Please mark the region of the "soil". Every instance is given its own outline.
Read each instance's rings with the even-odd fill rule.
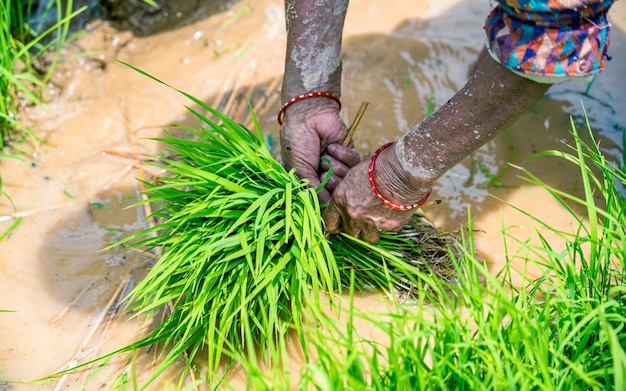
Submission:
[[[155,0],[156,7],[149,4],[144,0],[126,0],[120,1],[103,2],[104,9],[103,18],[111,22],[112,26],[119,30],[129,30],[136,36],[146,36],[177,28],[225,11],[231,8],[236,4],[238,0],[214,0],[210,1],[194,0]]]
[[[0,314],[0,380],[27,382],[134,342],[150,326],[119,312],[123,297],[147,266],[143,256],[120,248],[106,249],[108,244],[143,227],[144,210],[131,206],[138,200],[139,179],[159,173],[144,164],[142,153],[159,153],[159,143],[149,140],[174,123],[196,126],[184,106],[191,104],[183,96],[122,64],[127,63],[205,101],[244,124],[251,124],[245,100],[250,100],[267,140],[277,150],[279,87],[282,75],[285,43],[283,4],[281,0],[237,1],[229,9],[173,30],[142,37],[97,20],[88,24],[85,35],[67,47],[66,58],[74,58],[59,68],[46,91],[46,111],[31,107],[25,114],[42,143],[29,136],[16,147],[21,160],[2,159],[2,188],[13,200],[0,199],[0,233],[19,223],[0,244],[0,309],[17,311]],[[570,232],[576,220],[543,189],[522,179],[519,167],[529,170],[550,186],[581,196],[578,168],[561,159],[544,157],[528,160],[531,155],[548,149],[565,150],[573,143],[570,120],[583,129],[584,109],[607,160],[623,164],[626,123],[626,93],[623,76],[626,72],[626,2],[617,2],[611,12],[613,26],[611,61],[594,82],[572,81],[555,86],[509,129],[462,162],[439,180],[430,199],[442,201],[423,210],[440,230],[456,230],[472,221],[476,249],[496,274],[505,261],[519,262],[526,254],[516,254],[516,241],[537,241],[536,226],[518,207],[556,229]],[[363,100],[370,104],[353,140],[364,156],[382,144],[398,137],[451,97],[461,87],[484,41],[482,25],[490,5],[485,0],[397,0],[392,7],[380,0],[351,1],[344,37],[343,117],[350,123]],[[79,389],[91,370],[55,379],[49,384],[11,384],[11,390]],[[115,359],[95,376],[86,389],[110,388],[113,376],[126,361]],[[158,349],[139,352],[134,365],[138,374],[149,376]],[[359,297],[356,304],[365,309],[383,309],[386,300],[373,294]],[[245,373],[234,371],[231,378],[235,385],[245,381]],[[555,235],[547,235],[556,252],[564,245]],[[183,368],[175,364],[163,378],[172,379]],[[378,334],[367,325],[359,324],[362,333],[376,338]],[[95,55],[71,57],[87,50],[97,51]],[[167,379],[154,389],[167,388]],[[537,271],[527,270],[531,278]],[[9,386],[0,382],[0,390]]]

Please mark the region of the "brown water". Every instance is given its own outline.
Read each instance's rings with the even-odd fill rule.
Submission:
[[[175,122],[194,123],[183,107],[188,102],[178,94],[114,61],[123,60],[201,99],[247,124],[243,102],[250,97],[264,132],[278,141],[276,120],[285,43],[282,1],[263,0],[252,3],[240,2],[231,10],[177,30],[139,39],[96,22],[78,42],[67,49],[71,53],[97,49],[98,55],[78,59],[60,69],[47,93],[50,100],[45,113],[33,108],[28,114],[45,145],[29,139],[19,147],[24,161],[2,160],[3,189],[13,198],[15,209],[4,199],[0,200],[0,229],[2,233],[20,217],[24,219],[0,245],[0,308],[18,312],[0,314],[0,371],[7,380],[29,381],[136,341],[143,331],[142,319],[134,320],[106,310],[117,304],[143,270],[140,255],[121,249],[100,251],[123,232],[140,229],[144,210],[127,207],[137,200],[137,178],[151,174],[139,158],[141,153],[156,153],[159,145],[143,138],[160,135],[164,126]],[[574,81],[555,87],[509,130],[510,139],[502,134],[449,172],[436,186],[432,198],[443,200],[441,205],[427,207],[426,213],[442,229],[456,229],[467,222],[470,207],[477,250],[496,272],[505,260],[503,229],[520,240],[535,239],[532,221],[507,203],[541,218],[555,228],[569,231],[574,219],[543,190],[518,178],[520,171],[507,166],[507,161],[530,170],[551,186],[578,194],[577,168],[553,157],[526,161],[531,154],[548,149],[566,149],[562,142],[571,143],[570,117],[582,122],[581,99],[608,159],[622,159],[626,96],[626,5],[622,0],[612,10],[613,29],[612,61],[584,95],[588,84]],[[359,0],[351,2],[344,38],[344,81],[342,94],[344,119],[350,123],[362,100],[370,103],[354,141],[363,155],[397,137],[426,116],[429,101],[438,108],[460,88],[483,42],[482,24],[489,2],[481,0],[396,0],[392,8],[387,1]],[[79,389],[86,375],[81,372],[46,385],[12,384],[13,390]],[[502,187],[487,186],[489,177],[481,173],[469,174],[478,161],[493,174],[507,170],[499,180]],[[96,375],[89,388],[109,388],[117,364]],[[142,352],[136,362],[138,374],[149,375],[155,351]],[[380,310],[386,303],[379,296],[359,297],[358,306]],[[376,338],[377,332],[359,324],[361,331]],[[234,382],[243,381],[243,373],[234,373]],[[507,241],[512,255],[516,246],[511,239]],[[557,250],[562,244],[550,237]],[[166,377],[173,378],[177,367]]]

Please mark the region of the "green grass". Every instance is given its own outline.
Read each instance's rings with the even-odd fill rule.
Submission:
[[[359,318],[376,326],[389,338],[389,344],[378,344],[356,333],[349,325],[337,324],[330,332],[310,331],[320,357],[306,368],[298,389],[392,390],[623,390],[626,384],[626,278],[625,264],[626,245],[626,206],[615,182],[626,183],[625,170],[605,160],[595,144],[587,145],[579,137],[572,121],[575,141],[570,153],[548,150],[534,157],[556,156],[580,167],[581,181],[584,187],[584,198],[577,198],[547,185],[530,172],[524,171],[526,180],[549,191],[578,222],[569,232],[559,231],[537,217],[528,215],[538,226],[535,234],[540,244],[519,240],[503,231],[505,241],[518,241],[519,249],[514,253],[508,250],[506,266],[495,277],[478,261],[472,250],[471,225],[465,240],[468,250],[459,269],[457,285],[448,287],[436,280],[431,281],[431,295],[423,292],[416,306],[408,307],[396,304],[387,313],[373,314],[348,305],[346,309],[349,319]],[[526,280],[524,269],[531,266],[542,271],[542,278]],[[259,380],[256,389],[281,389],[269,386],[268,381]],[[525,282],[521,288],[514,288],[514,276],[522,276]],[[559,236],[561,243],[547,242],[547,234]],[[586,211],[579,216],[571,206],[572,201]],[[602,195],[602,201],[595,203],[594,194]],[[523,270],[516,270],[512,264],[525,265]]]
[[[41,142],[32,129],[24,124],[21,117],[23,107],[27,105],[35,105],[43,107],[42,89],[49,80],[60,58],[62,46],[69,40],[69,25],[71,20],[86,8],[84,7],[71,13],[73,1],[50,0],[48,10],[57,7],[56,23],[42,32],[38,32],[42,26],[31,26],[24,19],[32,11],[33,1],[3,0],[0,4],[0,158],[11,158],[20,160],[14,147],[26,134]],[[18,219],[0,236],[0,240],[4,239],[17,227],[22,219]],[[0,178],[0,196],[4,197],[15,207],[11,198],[2,188],[2,182]],[[45,58],[48,63],[45,67],[35,65]],[[65,3],[65,8],[60,4]],[[63,9],[67,10],[64,14]]]
[[[36,137],[32,130],[24,125],[20,120],[21,106],[25,104],[31,104],[42,106],[41,95],[41,89],[49,79],[60,58],[62,46],[70,39],[69,32],[70,21],[86,8],[83,7],[76,11],[72,11],[72,1],[51,0],[48,10],[56,9],[56,23],[42,32],[38,32],[39,26],[31,26],[25,21],[25,17],[32,11],[33,3],[29,1],[8,0],[0,2],[0,62],[0,149],[3,149],[8,142],[15,139],[17,131]],[[44,69],[35,65],[45,56],[48,63]]]
[[[129,294],[127,311],[152,317],[165,309],[168,314],[146,337],[127,347],[97,360],[104,360],[113,355],[160,343],[162,354],[154,374],[140,387],[146,387],[182,355],[188,357],[180,378],[180,387],[197,357],[206,363],[206,381],[213,384],[220,383],[220,365],[236,358],[240,352],[256,357],[269,366],[281,366],[288,333],[293,330],[306,353],[308,342],[301,337],[307,324],[324,320],[323,311],[336,305],[338,295],[354,273],[359,289],[378,289],[389,292],[395,287],[409,289],[407,280],[421,274],[420,264],[421,254],[410,236],[403,233],[385,233],[377,246],[343,235],[327,236],[323,229],[316,191],[295,175],[295,170],[288,171],[270,154],[255,118],[255,131],[249,130],[180,90],[197,108],[188,108],[201,124],[196,128],[180,126],[190,137],[165,136],[154,140],[165,145],[171,158],[152,156],[159,167],[170,173],[154,183],[146,181],[145,201],[154,208],[147,219],[157,224],[114,245],[128,244],[143,251],[154,251],[159,257],[146,276]]]
[[[3,240],[11,234],[19,225],[23,220],[23,219],[24,218],[20,217],[16,219],[15,219],[11,226],[1,234],[0,235],[0,241]]]
[[[474,251],[472,217],[462,239],[462,254],[449,251],[457,269],[454,283],[445,282],[415,266],[406,256],[419,256],[420,250],[400,234],[385,234],[376,247],[342,235],[325,235],[320,220],[320,208],[314,191],[275,161],[266,146],[257,122],[252,132],[186,93],[196,108],[188,108],[201,124],[196,128],[186,128],[189,138],[178,138],[169,134],[156,140],[168,146],[172,158],[152,157],[171,174],[154,183],[145,182],[147,201],[156,208],[149,218],[158,224],[119,243],[158,253],[159,260],[130,294],[127,310],[153,317],[166,309],[167,316],[143,340],[78,367],[108,360],[112,356],[155,345],[161,354],[153,375],[140,385],[133,364],[115,380],[117,389],[144,389],[182,356],[184,368],[179,379],[170,379],[172,388],[183,389],[186,375],[193,370],[198,380],[216,388],[226,381],[222,364],[243,366],[247,373],[248,388],[258,390],[316,389],[323,390],[623,390],[626,383],[626,247],[626,205],[617,185],[626,183],[624,168],[606,161],[593,141],[586,145],[571,121],[575,143],[568,152],[544,151],[533,159],[562,159],[579,167],[582,199],[550,186],[530,172],[519,168],[525,180],[548,191],[577,222],[565,232],[523,211],[535,224],[534,241],[509,235],[504,221],[502,226],[507,258],[503,269],[492,274]],[[388,309],[380,313],[361,310],[352,303],[357,291],[372,288],[387,292]],[[416,298],[407,304],[396,301],[390,290],[413,284]],[[357,320],[377,327],[385,337],[377,342],[353,328]],[[301,368],[289,365],[288,346],[302,345],[306,364]],[[526,269],[540,270],[540,279],[528,279]]]

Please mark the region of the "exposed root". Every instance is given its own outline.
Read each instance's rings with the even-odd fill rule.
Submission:
[[[400,233],[411,239],[420,250],[420,254],[401,254],[405,260],[425,273],[433,275],[444,283],[455,285],[458,275],[463,269],[459,263],[463,261],[465,251],[462,247],[459,238],[459,232],[445,232],[440,230],[429,220],[423,216],[417,215],[401,229]],[[427,286],[419,287],[413,282],[408,281],[402,286],[397,287],[397,297],[400,302],[410,302],[424,288],[427,292],[433,288]]]

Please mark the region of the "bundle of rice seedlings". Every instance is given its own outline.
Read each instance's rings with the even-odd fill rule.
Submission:
[[[254,117],[255,131],[251,131],[187,93],[179,91],[217,120],[213,121],[194,108],[187,108],[202,123],[197,129],[179,126],[193,137],[176,137],[167,132],[165,137],[154,139],[165,144],[171,158],[153,157],[157,165],[170,173],[154,183],[147,182],[144,203],[150,203],[154,210],[148,218],[158,222],[155,226],[128,238],[122,242],[141,249],[159,249],[160,257],[145,277],[129,294],[128,309],[136,313],[154,314],[166,307],[169,315],[148,335],[125,351],[161,342],[163,349],[162,360],[149,383],[179,357],[186,355],[186,373],[199,352],[206,355],[208,381],[214,381],[224,359],[238,352],[254,349],[267,361],[274,361],[277,356],[268,354],[279,343],[284,343],[288,331],[295,329],[306,356],[306,345],[301,332],[305,322],[315,322],[328,303],[332,307],[353,272],[357,287],[383,289],[389,293],[395,288],[408,289],[407,284],[425,270],[413,260],[422,257],[411,236],[400,233],[385,233],[377,246],[343,235],[327,235],[324,230],[316,190],[275,160],[265,144],[258,122]]]

